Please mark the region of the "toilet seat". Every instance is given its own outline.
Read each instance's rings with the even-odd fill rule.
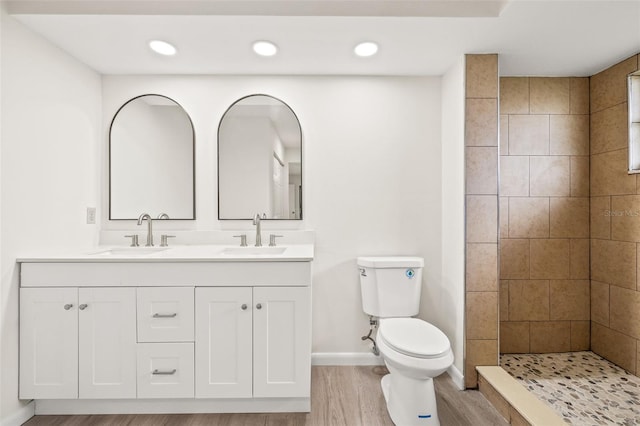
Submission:
[[[408,356],[425,359],[439,358],[446,355],[450,352],[450,342],[444,333],[436,327],[425,321],[415,318],[390,318],[382,320],[378,334],[379,339],[383,339],[386,344],[392,349],[398,352]]]

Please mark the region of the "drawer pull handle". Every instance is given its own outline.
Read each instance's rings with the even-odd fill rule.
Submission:
[[[176,373],[178,371],[175,369],[165,371],[156,369],[154,369],[152,373],[154,375],[172,375]]]
[[[165,314],[155,313],[154,315],[153,313],[153,318],[173,318],[177,316],[177,313]]]

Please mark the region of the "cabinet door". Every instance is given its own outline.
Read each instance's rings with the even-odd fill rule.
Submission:
[[[251,288],[245,287],[230,288],[224,287],[212,287],[210,288],[197,288],[195,299],[195,335],[196,345],[195,352],[196,398],[250,398],[252,394],[252,306]]]
[[[134,288],[79,288],[79,398],[136,398],[136,301]]]
[[[21,399],[62,399],[78,397],[78,321],[77,288],[21,288],[20,293],[20,380],[19,395]]]
[[[253,291],[254,315],[253,319],[254,347],[254,382],[253,397],[310,397],[310,372],[311,332],[310,287],[256,287]]]

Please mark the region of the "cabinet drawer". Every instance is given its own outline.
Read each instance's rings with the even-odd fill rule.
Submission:
[[[192,342],[194,338],[194,287],[146,287],[137,289],[137,320],[138,342]]]
[[[137,398],[194,398],[194,343],[142,343],[137,345]]]

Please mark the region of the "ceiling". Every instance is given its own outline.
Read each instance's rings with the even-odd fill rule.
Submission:
[[[464,53],[499,53],[502,76],[589,76],[640,51],[640,0],[585,0],[575,1],[553,0],[506,0],[498,1],[468,0],[279,0],[207,0],[203,1],[147,0],[135,1],[93,0],[19,0],[5,2],[8,11],[17,19],[99,72],[105,74],[213,74],[236,75],[383,75],[440,76]],[[161,57],[148,50],[147,44],[150,39],[163,39],[178,47],[178,54],[172,57]],[[380,49],[376,57],[356,58],[352,49],[358,42],[371,40],[379,43]],[[267,39],[280,47],[275,57],[258,57],[251,49],[252,42]]]

